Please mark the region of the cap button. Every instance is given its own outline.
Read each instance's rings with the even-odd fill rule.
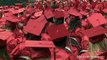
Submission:
[[[59,31],[60,30],[55,31],[58,33]]]

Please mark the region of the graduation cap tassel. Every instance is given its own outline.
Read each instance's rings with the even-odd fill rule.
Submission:
[[[69,38],[70,37],[69,35],[66,41],[66,45],[67,44],[65,47],[65,49],[71,53],[72,54],[73,53],[69,46],[72,46],[71,42]]]

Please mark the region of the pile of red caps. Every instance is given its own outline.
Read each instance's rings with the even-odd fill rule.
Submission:
[[[88,60],[92,59],[101,60],[105,60],[107,57],[107,47],[106,43],[107,43],[106,35],[107,31],[106,26],[107,28],[107,22],[106,18],[107,14],[107,3],[106,1],[98,0],[63,0],[65,1],[53,0],[41,1],[37,0],[34,4],[34,6],[31,5],[31,3],[28,3],[26,7],[22,7],[22,5],[20,4],[16,4],[16,6],[1,6],[0,9],[0,49],[2,49],[4,47],[8,48],[7,49],[7,51],[10,57],[10,60],[14,60],[19,59],[17,60],[23,59],[30,60],[41,59],[46,60],[44,59],[51,60]],[[91,55],[90,46],[101,42],[105,42],[103,43],[105,47],[103,51],[99,51],[99,49],[93,53],[95,55],[93,56]],[[79,21],[81,26],[75,28],[75,27]],[[72,24],[72,28],[71,26]]]

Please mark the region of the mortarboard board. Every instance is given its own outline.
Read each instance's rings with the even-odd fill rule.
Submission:
[[[30,47],[43,48],[55,48],[55,46],[52,41],[32,41],[26,40],[24,44],[25,47]]]
[[[60,8],[56,8],[55,11],[64,11],[64,10]]]
[[[72,9],[71,7],[69,11],[68,9],[69,14],[76,16],[80,16],[81,15],[76,9],[72,7]]]
[[[8,13],[4,13],[5,18],[6,16],[10,16],[13,15],[12,12],[6,12]]]
[[[24,16],[28,17],[32,15],[30,13],[25,13],[27,14]]]
[[[20,21],[24,22],[28,19],[27,18],[26,16],[23,16],[19,18],[22,20]]]
[[[55,11],[54,13],[54,17],[57,19],[64,18],[64,12],[62,11]]]
[[[25,8],[20,8],[18,11],[18,13],[21,13],[25,11]]]
[[[7,21],[13,22],[16,23],[14,22],[19,22],[21,20],[19,18],[13,15],[9,15],[11,16],[7,16],[5,17]]]
[[[51,9],[47,8],[49,9],[47,9],[44,11],[44,15],[45,15],[47,19],[49,19],[53,17],[54,17],[54,15]]]
[[[13,9],[11,10],[12,14],[18,14],[18,10]]]
[[[104,35],[105,33],[107,33],[107,30],[101,26],[98,26],[98,27],[94,27],[95,28],[87,29],[87,30],[83,30],[83,31],[81,31],[81,33],[89,38],[89,39],[92,39],[92,40],[90,40],[92,43],[95,43],[103,39],[100,39],[102,37],[102,35]],[[99,38],[100,40],[98,40]],[[96,39],[97,36],[97,39]],[[99,37],[100,36],[100,37]],[[93,40],[94,39],[94,40]]]
[[[26,11],[30,13],[32,13],[36,10],[32,7],[28,6],[27,8],[26,6]]]
[[[54,51],[52,51],[55,47],[54,43],[52,41],[31,41],[31,40],[26,40],[24,43],[17,46],[16,49],[14,49],[14,51],[11,54],[16,54],[17,52],[14,52],[17,51],[17,48],[18,50],[21,50],[22,48],[37,48],[37,50],[35,49],[35,51],[38,51],[38,52],[36,52],[36,54],[32,54],[33,55],[33,58],[36,55],[36,57],[38,57],[38,54],[41,54],[42,50],[39,50],[41,48],[44,50],[45,48],[49,48],[51,53],[51,57],[53,57],[53,54],[52,53],[54,53]],[[46,52],[47,50],[45,50]],[[39,51],[38,50],[39,50]],[[52,51],[52,52],[51,51]],[[39,52],[39,53],[38,53]],[[40,56],[41,56],[41,55]]]
[[[40,35],[42,30],[43,30],[44,27],[47,22],[45,17],[43,16],[45,15],[41,15],[38,19],[34,20],[32,20],[30,19],[27,24],[24,28],[25,31],[32,34],[39,36]]]
[[[107,13],[107,8],[103,9],[103,12],[106,13]]]
[[[2,30],[0,32],[0,47],[2,47],[6,46],[6,41],[11,35],[12,37],[12,33],[8,31]]]
[[[4,18],[3,16],[0,20],[0,21],[5,22],[6,20],[5,16]]]
[[[26,15],[24,16],[28,17],[32,15],[35,11],[35,9],[31,7],[27,7],[26,10]]]
[[[68,36],[69,33],[68,32],[65,26],[63,25],[65,24],[61,24],[59,25],[52,25],[47,28],[47,31],[51,39],[54,40],[67,36]]]
[[[17,3],[16,5],[15,3],[16,7],[22,8],[22,4],[21,3]]]
[[[1,40],[5,40],[9,38],[11,36],[12,36],[13,33],[8,31],[4,31],[0,32],[0,38]]]
[[[5,13],[9,12],[9,9],[3,9],[2,12]]]
[[[36,17],[40,17],[42,15],[43,11],[38,11],[40,12],[35,12],[34,16]]]
[[[13,10],[12,13],[15,14],[21,13],[25,11],[25,8],[21,8],[17,10]]]
[[[89,12],[84,11],[80,11],[80,15],[81,14],[86,16],[88,13]]]
[[[92,15],[88,17],[88,21],[91,25],[92,24],[93,27],[98,27],[96,26],[102,25],[106,23],[107,23],[106,19],[105,18],[102,14],[98,13],[93,13]]]

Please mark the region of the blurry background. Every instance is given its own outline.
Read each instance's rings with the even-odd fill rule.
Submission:
[[[11,5],[15,5],[15,3],[22,3],[23,4],[27,2],[34,2],[36,0],[0,0],[0,6],[5,6],[6,5],[10,6]]]

